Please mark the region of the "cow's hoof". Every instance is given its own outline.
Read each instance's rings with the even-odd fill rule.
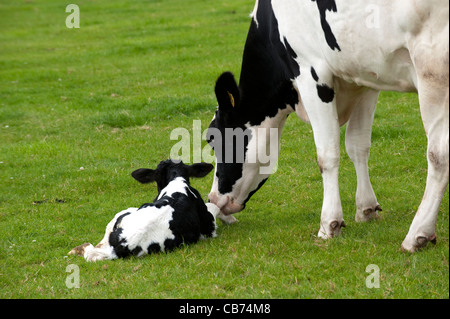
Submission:
[[[406,237],[401,246],[401,250],[404,252],[408,252],[413,253],[427,246],[428,243],[430,242],[435,245],[436,243],[436,234],[434,234],[430,236],[420,235],[416,237],[417,238],[411,240],[407,238]]]
[[[375,207],[371,208],[361,209],[357,209],[357,211],[355,217],[355,221],[358,222],[366,222],[372,220],[381,218],[380,217],[377,211],[382,211],[381,207],[378,203]]]
[[[334,220],[330,222],[329,221],[328,225],[322,224],[319,230],[318,235],[319,238],[324,239],[332,238],[340,235],[342,227],[346,227],[344,220],[338,221],[339,220]]]

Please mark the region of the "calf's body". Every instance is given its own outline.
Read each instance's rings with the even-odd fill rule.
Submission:
[[[170,160],[159,163],[157,170],[143,169],[136,170],[132,173],[133,177],[142,183],[157,182],[159,192],[157,198],[151,203],[147,203],[138,208],[131,207],[116,214],[106,227],[105,235],[98,245],[85,244],[75,247],[69,254],[83,255],[87,261],[92,261],[122,258],[132,255],[137,257],[152,253],[170,251],[183,244],[189,244],[197,242],[201,237],[216,237],[216,218],[220,211],[216,205],[209,203],[205,204],[197,190],[190,186],[188,177],[204,177],[212,168],[211,164],[202,163],[189,166],[182,163],[176,163]]]

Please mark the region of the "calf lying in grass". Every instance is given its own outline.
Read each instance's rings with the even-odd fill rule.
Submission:
[[[163,251],[169,251],[183,244],[189,244],[197,242],[201,237],[216,237],[216,217],[221,212],[216,205],[209,203],[205,204],[197,190],[190,186],[189,177],[204,177],[212,170],[213,165],[205,163],[186,165],[181,162],[175,162],[171,160],[161,162],[155,170],[142,168],[133,172],[132,176],[141,183],[157,182],[158,194],[153,203],[144,204],[139,208],[129,208],[118,213],[107,226],[105,236],[96,247],[88,243],[73,248],[69,253],[84,256],[87,261],[92,261],[122,258],[131,255],[138,256]]]

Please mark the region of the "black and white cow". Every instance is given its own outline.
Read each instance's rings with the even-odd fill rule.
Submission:
[[[340,159],[340,126],[347,124],[345,142],[347,151],[354,164],[357,175],[356,208],[356,221],[367,221],[373,219],[381,209],[369,180],[368,163],[372,125],[376,103],[380,90],[391,90],[403,92],[418,92],[421,114],[428,140],[428,173],[425,192],[420,206],[402,245],[403,249],[411,252],[436,239],[435,228],[438,211],[449,180],[449,2],[444,0],[257,0],[251,15],[252,19],[244,50],[239,86],[230,72],[223,73],[217,80],[215,90],[218,108],[210,125],[209,140],[218,155],[214,135],[218,132],[224,134],[226,129],[237,128],[248,130],[244,143],[245,161],[216,161],[215,177],[209,199],[218,206],[224,214],[232,214],[242,210],[249,199],[265,182],[271,173],[261,173],[262,162],[247,160],[260,147],[267,147],[268,139],[259,141],[255,137],[258,128],[276,128],[280,134],[288,115],[294,112],[312,126],[324,191],[319,236],[326,239],[340,234],[344,222],[338,184],[338,171]],[[221,154],[234,150],[224,143],[221,147]]]
[[[216,237],[216,217],[220,212],[217,206],[211,203],[205,204],[197,190],[190,186],[189,177],[204,177],[213,169],[213,165],[206,163],[199,163],[188,166],[181,162],[169,160],[160,163],[156,170],[142,168],[133,172],[132,176],[141,183],[157,182],[158,194],[154,202],[144,204],[139,208],[129,208],[116,214],[106,228],[105,236],[97,246],[87,243],[76,247],[68,253],[84,256],[87,261],[93,261],[122,258],[130,255],[139,256],[163,251],[170,251],[183,244],[189,244],[197,242],[201,237]]]

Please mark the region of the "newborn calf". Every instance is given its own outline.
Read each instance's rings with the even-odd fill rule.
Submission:
[[[186,165],[179,161],[166,160],[161,162],[155,170],[142,168],[133,172],[132,176],[141,183],[148,183],[156,181],[158,192],[156,199],[151,203],[144,204],[139,208],[129,208],[118,213],[107,226],[105,236],[96,247],[88,243],[73,248],[69,253],[84,256],[87,261],[92,261],[121,258],[131,255],[138,256],[163,251],[169,251],[183,244],[189,244],[197,242],[201,237],[215,237],[216,224],[215,220],[220,211],[216,205],[209,203],[205,204],[197,190],[190,186],[189,177],[204,177],[212,170],[213,165],[206,163],[201,163],[190,165]]]

